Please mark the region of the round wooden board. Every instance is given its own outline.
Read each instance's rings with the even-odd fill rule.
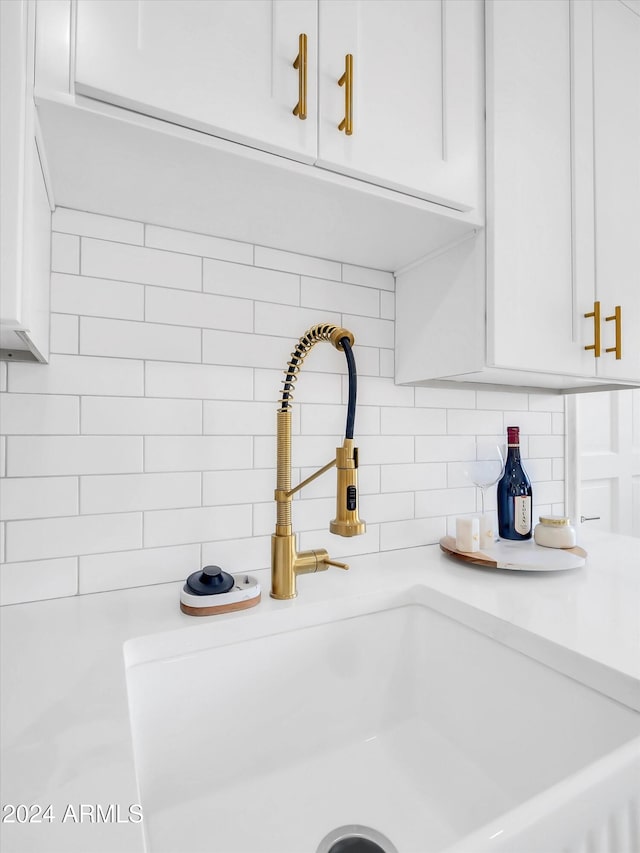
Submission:
[[[525,541],[498,540],[491,548],[471,553],[463,552],[456,549],[455,537],[447,536],[440,539],[440,547],[444,552],[461,561],[486,567],[520,571],[558,571],[579,568],[585,565],[587,555],[586,551],[578,546],[568,549],[547,548],[537,545],[533,540]]]

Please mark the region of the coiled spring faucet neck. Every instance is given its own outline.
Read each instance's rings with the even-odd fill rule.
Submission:
[[[272,582],[271,597],[287,600],[296,596],[296,574],[325,570],[330,564],[347,570],[347,565],[330,559],[325,549],[297,553],[291,521],[291,503],[293,495],[303,487],[335,466],[338,474],[336,502],[337,508],[336,517],[330,524],[331,532],[344,536],[358,535],[365,532],[365,523],[358,518],[357,481],[358,452],[353,443],[355,416],[357,379],[352,346],[355,338],[349,330],[330,324],[319,324],[311,328],[301,337],[288,362],[277,417],[277,483],[275,493],[277,508],[276,528],[272,540]],[[349,399],[347,415],[346,436],[342,447],[337,448],[335,458],[295,487],[291,489],[291,404],[293,400],[293,389],[304,360],[314,345],[320,341],[331,342],[337,349],[345,351],[349,373]]]

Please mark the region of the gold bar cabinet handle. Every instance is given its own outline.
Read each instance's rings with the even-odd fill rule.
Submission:
[[[304,32],[299,35],[299,47],[298,54],[293,64],[293,68],[298,71],[298,86],[299,90],[298,97],[298,102],[292,111],[295,116],[302,120],[307,119],[307,36]]]
[[[353,131],[353,57],[350,53],[345,56],[345,71],[338,81],[338,85],[345,88],[345,116],[338,126],[339,131],[345,131],[345,135],[352,135]]]
[[[604,349],[606,353],[615,352],[616,361],[621,359],[622,333],[621,306],[615,306],[614,313],[613,315],[605,317],[605,321],[615,321],[615,346]]]
[[[600,335],[601,313],[600,302],[595,300],[593,311],[583,314],[585,318],[594,318],[594,344],[583,347],[586,350],[594,350],[594,357],[597,358],[601,356],[601,339]]]

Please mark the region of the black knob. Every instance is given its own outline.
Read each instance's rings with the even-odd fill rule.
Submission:
[[[232,575],[225,572],[218,566],[206,566],[199,572],[195,572],[188,577],[185,586],[185,591],[195,595],[214,595],[227,592],[233,588],[235,584],[235,580]]]

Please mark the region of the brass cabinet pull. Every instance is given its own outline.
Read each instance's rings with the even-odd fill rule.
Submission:
[[[585,318],[594,318],[594,344],[583,347],[586,350],[593,350],[595,359],[601,356],[601,340],[600,333],[601,315],[600,302],[595,300],[593,311],[583,314]]]
[[[295,116],[302,120],[307,119],[307,36],[304,32],[299,35],[299,49],[298,54],[293,64],[293,68],[298,70],[298,79],[299,97],[298,102],[292,111]]]
[[[614,313],[613,315],[605,317],[605,321],[615,321],[615,346],[606,348],[605,352],[609,353],[614,351],[616,360],[621,360],[622,333],[621,306],[615,306]]]
[[[352,135],[353,131],[353,57],[350,53],[345,56],[345,71],[338,81],[339,86],[345,86],[345,116],[337,127],[340,131],[344,130],[346,135]]]

